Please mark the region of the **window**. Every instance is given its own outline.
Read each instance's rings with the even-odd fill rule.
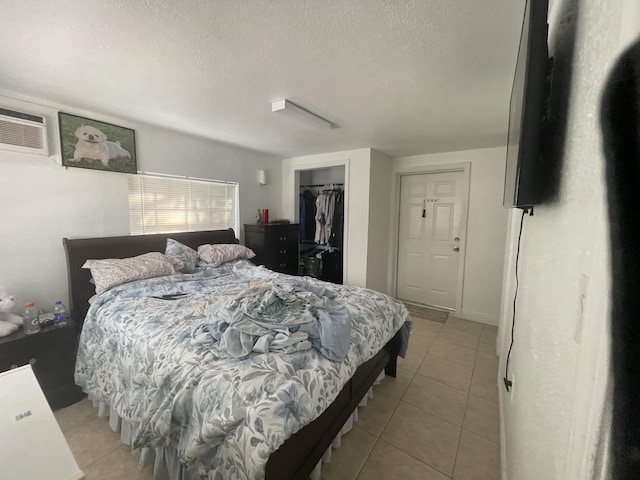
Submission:
[[[128,181],[130,224],[131,234],[171,233],[176,232],[232,228],[238,232],[238,184],[215,181],[188,179],[157,175],[140,174],[129,176]]]

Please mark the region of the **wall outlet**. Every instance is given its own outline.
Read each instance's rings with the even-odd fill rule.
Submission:
[[[511,371],[509,375],[509,379],[511,383],[510,387],[507,391],[504,384],[504,380],[502,377],[500,383],[502,384],[501,386],[509,397],[512,398],[514,394],[514,389],[516,385],[515,378],[515,371]]]

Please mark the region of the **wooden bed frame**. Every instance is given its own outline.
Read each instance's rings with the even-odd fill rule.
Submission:
[[[266,480],[306,480],[342,427],[383,369],[390,376],[396,377],[396,361],[400,346],[400,337],[397,333],[394,338],[374,357],[359,367],[335,400],[322,415],[291,437],[275,452],[270,456],[266,468]],[[238,243],[233,229],[182,233],[79,239],[63,239],[67,260],[70,296],[71,315],[78,328],[79,333],[89,306],[88,300],[95,292],[95,288],[90,282],[90,270],[81,268],[87,259],[122,258],[134,256],[153,251],[164,252],[167,238],[172,238],[195,249],[201,244],[230,243]]]

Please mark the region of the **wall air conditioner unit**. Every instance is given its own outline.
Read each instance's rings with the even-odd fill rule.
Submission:
[[[48,151],[46,121],[45,117],[14,111],[0,107],[0,150],[34,154],[48,156]]]

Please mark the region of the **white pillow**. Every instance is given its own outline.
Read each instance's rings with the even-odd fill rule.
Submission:
[[[176,274],[176,265],[166,256],[158,252],[151,252],[139,256],[121,259],[102,259],[98,260],[90,259],[86,261],[82,268],[89,268],[96,285],[96,293],[100,294],[115,286],[131,281],[168,275]]]
[[[180,271],[184,273],[195,273],[198,260],[198,253],[191,248],[181,243],[170,238],[168,238],[166,244],[165,255],[175,258],[182,262],[182,267],[180,267]]]
[[[200,261],[199,265],[204,264],[211,266],[218,266],[226,262],[238,259],[249,259],[255,257],[256,255],[252,250],[245,246],[237,244],[205,244],[198,247],[198,253]]]

